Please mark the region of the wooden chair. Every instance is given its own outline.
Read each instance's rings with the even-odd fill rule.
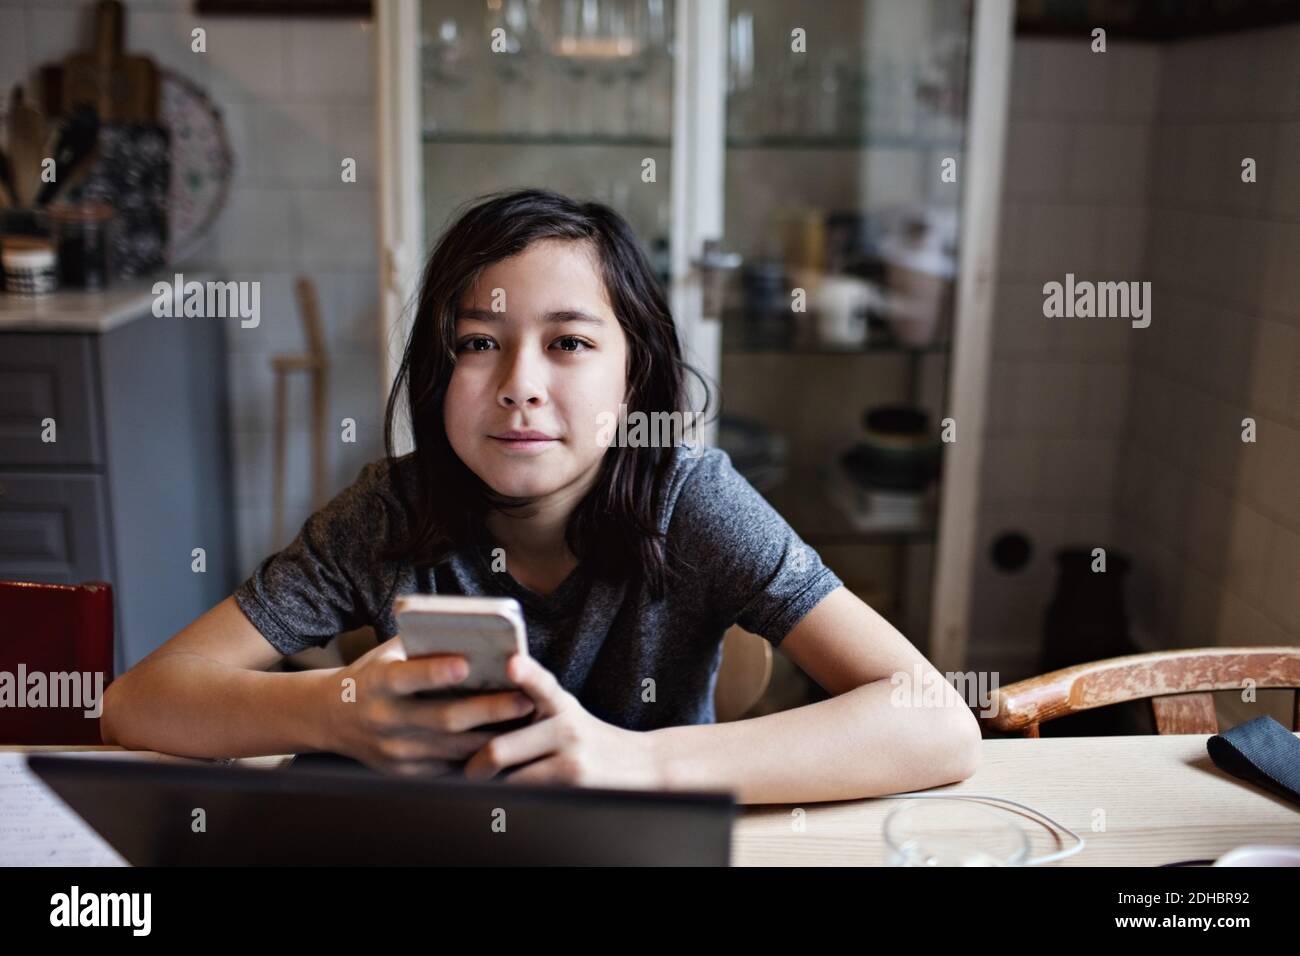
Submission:
[[[298,276],[295,287],[307,346],[307,352],[274,355],[270,359],[275,378],[273,506],[273,521],[274,547],[278,548],[287,543],[284,536],[286,452],[288,441],[288,377],[299,372],[308,373],[311,384],[312,510],[324,504],[326,492],[326,432],[328,361],[316,290],[313,281],[305,276]]]
[[[714,696],[715,716],[718,723],[741,719],[762,698],[770,683],[773,672],[773,647],[766,639],[733,625],[724,635],[722,661],[719,669]]]
[[[767,690],[773,671],[773,652],[771,643],[734,625],[724,634],[723,655],[714,692],[715,715],[718,723],[739,719],[752,708]],[[375,646],[377,638],[372,628],[365,627],[340,635],[321,648],[312,648],[289,657],[293,666],[307,669],[345,666]]]
[[[105,582],[89,582],[77,585],[0,581],[0,620],[6,622],[0,644],[0,670],[18,677],[20,665],[26,674],[44,673],[48,684],[51,674],[102,674],[102,690],[106,690],[114,675],[114,633],[112,587]],[[84,706],[56,707],[0,707],[0,745],[102,745],[99,717],[85,717],[90,702],[83,700]],[[17,693],[26,693],[27,687],[16,685]]]
[[[1291,721],[1293,730],[1300,731],[1300,647],[1277,646],[1185,649],[1131,655],[1081,664],[1014,683],[997,689],[995,715],[980,719],[986,729],[1038,738],[1040,724],[1066,715],[1133,700],[1150,699],[1158,734],[1214,734],[1219,731],[1212,691],[1242,690],[1250,681],[1256,689],[1297,689]]]

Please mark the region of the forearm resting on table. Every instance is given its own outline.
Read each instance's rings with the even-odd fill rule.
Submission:
[[[899,707],[890,701],[894,688],[888,680],[878,680],[820,702],[761,717],[718,724],[676,726],[648,732],[653,735],[668,789],[731,790],[740,803],[790,803],[840,800],[925,789],[961,780],[974,773],[980,758],[980,733],[972,713],[959,701],[948,707]]]
[[[101,727],[104,742],[132,749],[146,749],[186,756],[216,758],[304,752],[324,749],[321,682],[333,679],[334,669],[296,672],[268,672],[235,667],[191,653],[177,652],[146,661],[114,681],[106,691]]]

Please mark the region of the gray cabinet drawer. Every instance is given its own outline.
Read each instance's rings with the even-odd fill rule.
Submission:
[[[105,478],[96,475],[0,472],[0,579],[35,581],[51,583],[75,583],[95,579],[111,581]]]
[[[43,334],[1,333],[0,338],[0,465],[76,466],[97,465],[103,461],[97,410],[97,374],[90,336],[77,334]],[[55,419],[55,442],[42,442],[42,421],[47,418]]]

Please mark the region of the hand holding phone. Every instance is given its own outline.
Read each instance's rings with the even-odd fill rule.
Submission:
[[[349,666],[322,679],[327,723],[327,747],[373,767],[399,774],[441,774],[454,771],[500,733],[531,723],[536,708],[531,698],[516,688],[505,672],[511,654],[527,652],[522,613],[500,605],[479,603],[495,599],[458,599],[452,605],[424,596],[398,599],[396,610],[401,634],[371,650]]]
[[[418,696],[436,699],[454,698],[517,689],[506,673],[506,664],[513,654],[528,654],[525,622],[520,604],[512,598],[442,595],[410,595],[397,598],[394,604],[394,613],[408,660],[453,653],[462,657],[469,663],[469,675],[453,686],[423,692]],[[496,732],[504,732],[528,724],[531,716],[484,727]]]

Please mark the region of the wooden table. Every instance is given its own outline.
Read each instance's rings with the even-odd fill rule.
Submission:
[[[926,792],[996,795],[1033,807],[1079,834],[1088,842],[1081,852],[1052,866],[1152,866],[1192,859],[1216,859],[1234,847],[1260,843],[1300,845],[1300,807],[1221,771],[1210,761],[1206,748],[1207,735],[1149,736],[984,740],[983,766],[968,781]],[[901,802],[897,800],[864,800],[807,805],[803,833],[794,830],[792,807],[747,807],[739,822],[733,839],[733,865],[882,865],[887,861],[882,831],[885,816]],[[1074,844],[1069,835],[1057,835],[1037,818],[1003,805],[985,804],[1021,824],[1030,837],[1031,855],[1042,855]]]
[[[926,792],[982,794],[1007,798],[1040,810],[1088,840],[1083,851],[1056,865],[1089,866],[1152,866],[1192,859],[1215,859],[1237,846],[1262,843],[1300,845],[1300,807],[1217,770],[1206,753],[1206,735],[1081,738],[1003,739],[984,741],[984,763],[971,780]],[[902,802],[890,798],[804,805],[743,807],[733,836],[733,865],[882,865],[887,861],[882,831],[885,816]],[[998,804],[984,804],[1018,822],[1030,836],[1032,855],[1041,855],[1072,844],[1068,836],[1059,836],[1035,817]],[[84,834],[81,847],[65,839],[63,852],[84,858],[87,847],[103,841],[72,816]],[[255,758],[249,763],[271,767],[283,758]],[[802,809],[802,833],[794,827],[796,809]],[[180,760],[141,751],[143,759]],[[0,751],[67,749],[0,747]],[[58,853],[43,862],[59,864]],[[121,748],[75,748],[114,751]]]

